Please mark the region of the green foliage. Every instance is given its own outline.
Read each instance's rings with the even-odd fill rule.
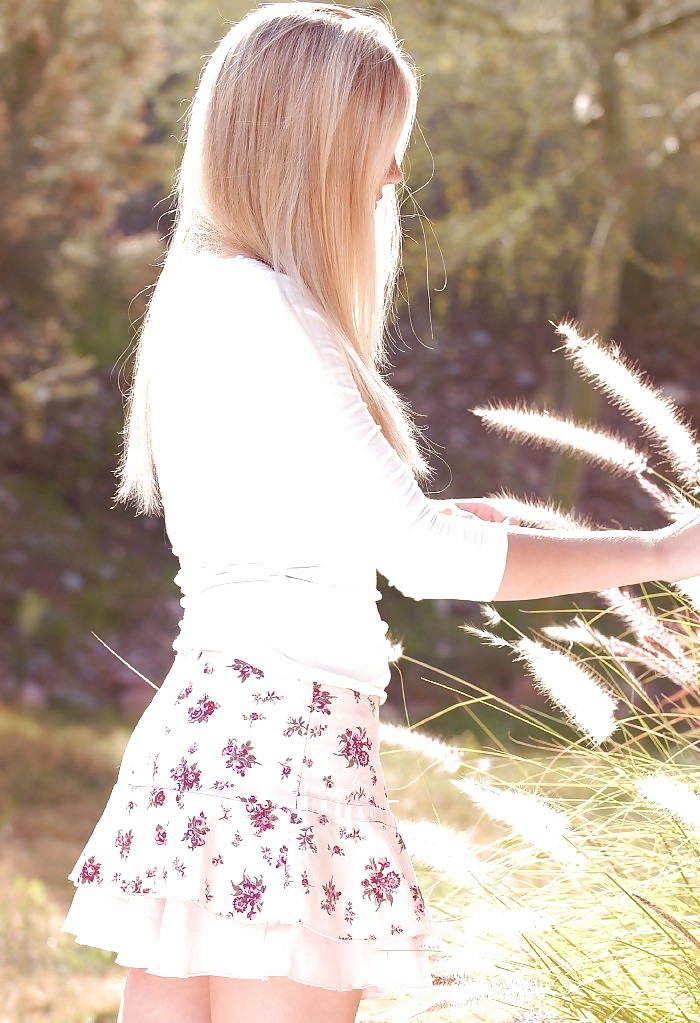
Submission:
[[[620,273],[644,238],[640,227],[649,210],[678,192],[691,198],[698,133],[692,32],[683,33],[689,17],[675,23],[673,2],[659,3],[640,21],[635,11],[613,2],[567,5],[540,2],[479,4],[465,0],[434,11],[430,3],[391,3],[393,19],[425,76],[419,116],[432,155],[419,136],[411,151],[410,184],[434,226],[451,283],[448,294],[436,296],[434,311],[438,319],[460,320],[472,306],[526,323],[578,311],[586,327],[606,334],[620,319]],[[603,313],[581,309],[584,274],[593,275],[599,295],[611,288],[606,322],[591,321]],[[693,224],[666,218],[659,233],[673,252],[692,246]],[[406,246],[407,267],[417,290],[423,277],[424,252],[420,230],[408,223],[413,241]],[[675,308],[682,318],[697,304],[697,263],[693,258],[695,287]],[[434,283],[439,286],[442,267],[435,246],[429,245],[434,265]],[[668,306],[669,296],[655,292],[656,301]],[[668,20],[664,31],[653,28]]]

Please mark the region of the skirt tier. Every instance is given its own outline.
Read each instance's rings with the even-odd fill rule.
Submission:
[[[168,977],[207,975],[260,979],[277,975],[334,990],[362,989],[366,997],[431,985],[427,940],[432,928],[413,869],[389,806],[379,759],[378,700],[349,690],[302,682],[276,684],[274,674],[259,664],[218,653],[179,653],[167,678],[133,731],[106,808],[69,877],[77,889],[63,928],[79,942],[117,952],[117,963]]]

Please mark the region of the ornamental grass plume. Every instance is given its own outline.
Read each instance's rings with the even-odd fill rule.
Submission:
[[[572,834],[569,822],[565,813],[550,806],[541,796],[521,791],[502,789],[471,779],[453,782],[457,788],[471,798],[475,804],[484,810],[493,818],[504,823],[533,846],[563,864],[574,865],[578,860],[578,854],[571,841]]]
[[[585,516],[569,511],[565,511],[551,502],[538,501],[530,498],[518,498],[504,491],[489,496],[505,515],[519,521],[522,525],[545,529],[569,529],[592,528],[590,520]]]
[[[687,691],[700,693],[700,679],[698,675],[697,652],[698,642],[694,629],[689,629],[687,619],[684,627],[676,619],[671,619],[671,627],[664,622],[659,614],[652,611],[646,598],[637,598],[620,589],[613,588],[600,593],[609,608],[633,631],[637,641],[636,649],[645,654],[645,660],[639,663],[653,663],[653,669]]]
[[[674,583],[675,588],[689,601],[693,608],[700,612],[700,576],[680,580]]]
[[[680,822],[700,835],[700,796],[687,785],[670,777],[660,774],[655,774],[638,780],[636,784],[638,791],[643,797]]]
[[[592,743],[599,745],[611,737],[617,726],[614,714],[619,703],[591,671],[581,665],[578,660],[561,651],[546,647],[541,643],[524,637],[513,645],[520,658],[527,666],[535,681],[535,687],[563,710],[571,722],[588,737]]]
[[[514,408],[500,405],[472,409],[473,413],[480,417],[487,427],[511,437],[524,438],[536,445],[545,445],[554,449],[576,454],[605,467],[617,475],[636,477],[648,470],[647,458],[621,438],[608,431],[590,428],[566,418],[557,417],[545,411],[539,412],[523,407]]]
[[[585,338],[571,321],[563,321],[556,327],[557,333],[564,338],[564,352],[584,378],[591,381],[612,399],[614,403],[643,428],[645,434],[656,448],[662,452],[685,485],[697,490],[700,483],[700,452],[697,439],[676,405],[649,382],[640,371],[628,363],[617,346],[604,348],[596,337]]]
[[[479,859],[474,845],[466,835],[448,826],[425,820],[413,821],[409,820],[402,822],[401,831],[414,860],[422,864],[433,873],[444,879],[448,879],[460,888],[472,890],[487,881],[488,875],[486,864]]]
[[[419,731],[386,722],[381,722],[379,728],[380,741],[387,746],[407,750],[412,750],[423,755],[431,762],[431,766],[438,764],[449,773],[455,773],[459,768],[462,760],[460,751],[436,738]]]
[[[683,661],[685,657],[685,650],[677,632],[670,629],[651,611],[648,603],[634,597],[631,593],[619,588],[614,587],[600,592],[606,604],[623,623],[627,624],[639,640],[653,645],[671,657]]]

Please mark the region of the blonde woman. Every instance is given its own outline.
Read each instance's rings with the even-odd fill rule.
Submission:
[[[381,376],[384,329],[398,262],[399,234],[395,188],[417,101],[415,72],[387,26],[369,14],[317,3],[277,3],[255,11],[229,32],[206,66],[193,106],[179,184],[179,223],[143,329],[128,417],[119,496],[147,512],[162,511],[178,562],[183,612],[173,668],[133,732],[106,810],[71,874],[77,891],[65,926],[80,942],[115,951],[127,973],[121,1023],[350,1023],[364,995],[429,985],[429,915],[386,798],[379,759],[376,722],[389,674],[386,629],[377,612],[376,570],[413,598],[519,599],[700,572],[700,527],[693,525],[646,533],[541,534],[509,524],[485,502],[433,502],[416,485],[425,468],[407,410]]]

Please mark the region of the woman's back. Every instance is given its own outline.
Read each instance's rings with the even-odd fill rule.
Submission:
[[[163,290],[162,301],[152,315],[151,344],[165,347],[148,382],[154,458],[169,537],[182,568],[176,580],[182,588],[185,615],[175,649],[243,649],[252,655],[273,648],[296,673],[327,671],[338,685],[344,679],[366,692],[382,692],[388,676],[386,630],[377,613],[376,568],[370,495],[349,489],[346,463],[338,459],[339,444],[362,445],[363,422],[353,424],[348,403],[359,400],[344,359],[319,317],[295,294],[288,279],[255,260],[200,253],[185,255]]]

